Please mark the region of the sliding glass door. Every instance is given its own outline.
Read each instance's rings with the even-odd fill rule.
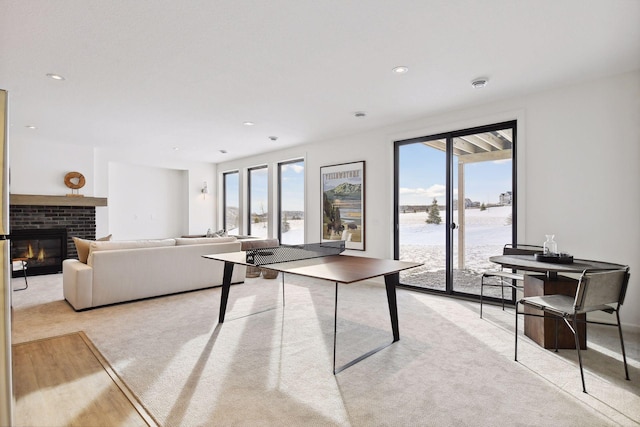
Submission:
[[[401,273],[401,283],[442,291],[446,291],[446,240],[447,236],[446,215],[446,151],[442,150],[446,145],[446,140],[436,139],[430,142],[441,147],[435,148],[422,142],[399,144],[396,148],[396,164],[398,204],[397,215],[397,234],[396,238],[399,242],[397,258],[401,260],[420,262],[425,265]]]
[[[501,254],[505,244],[514,242],[515,229],[513,219],[514,206],[513,202],[514,188],[513,190],[514,163],[512,159],[513,133],[511,127],[487,132],[478,132],[453,138],[453,191],[456,196],[453,206],[453,220],[456,225],[451,241],[452,245],[453,292],[478,295],[480,291],[480,276],[483,271],[497,267],[488,261],[489,256]],[[499,288],[490,287],[485,289],[492,296],[500,296]]]
[[[479,295],[480,274],[493,266],[488,260],[491,255],[501,254],[504,244],[515,242],[515,165],[513,160],[515,151],[515,121],[499,124],[396,142],[396,258],[421,262],[425,266],[402,273],[399,280],[405,285],[449,293]]]

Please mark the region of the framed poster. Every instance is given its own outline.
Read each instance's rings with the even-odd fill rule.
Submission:
[[[321,179],[322,232],[321,241],[345,240],[346,249],[364,250],[365,226],[364,198],[365,188],[365,161],[356,162],[320,167]]]

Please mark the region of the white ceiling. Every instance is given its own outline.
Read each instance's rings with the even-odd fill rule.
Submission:
[[[0,0],[0,88],[10,90],[11,142],[58,143],[143,150],[163,158],[217,162],[300,144],[361,132],[446,111],[628,71],[640,69],[640,0],[583,1],[579,0],[197,0]],[[473,90],[470,83],[476,77],[490,78],[486,88]],[[395,76],[392,67],[406,65],[410,72]],[[64,82],[47,78],[47,72],[65,76]],[[355,111],[366,111],[367,118],[354,118]],[[242,126],[245,121],[255,122],[255,127]]]

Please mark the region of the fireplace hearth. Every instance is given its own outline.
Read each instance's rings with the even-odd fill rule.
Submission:
[[[63,228],[43,229],[33,228],[35,229],[22,229],[12,231],[10,235],[11,243],[11,258],[25,260],[27,264],[27,275],[29,276],[58,273],[62,271],[62,262],[67,256],[67,230]],[[13,272],[13,277],[17,277],[23,274],[20,270],[19,272]]]

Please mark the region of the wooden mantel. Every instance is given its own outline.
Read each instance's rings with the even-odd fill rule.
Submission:
[[[10,194],[10,205],[24,205],[45,206],[92,206],[96,207],[101,206],[107,206],[107,198],[93,197],[62,196],[48,195],[34,195],[14,194]]]

